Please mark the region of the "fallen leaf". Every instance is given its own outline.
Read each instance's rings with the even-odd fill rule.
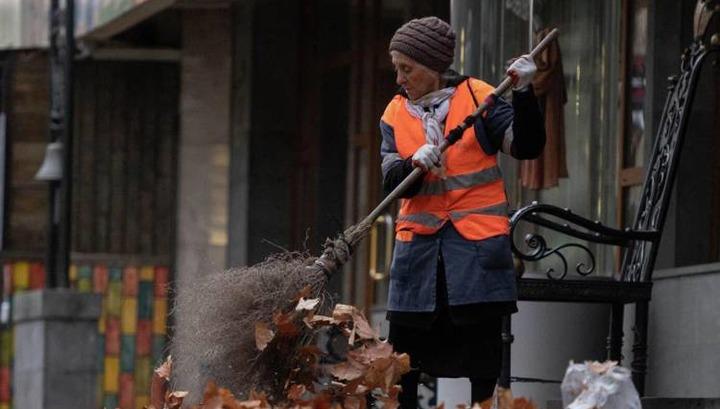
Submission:
[[[606,361],[601,363],[596,361],[588,362],[588,366],[591,371],[597,374],[604,374],[611,369],[617,366],[618,361]]]
[[[381,358],[387,358],[391,356],[393,352],[393,347],[389,342],[379,341],[378,342],[370,343],[354,349],[348,352],[348,355],[357,361],[366,364],[370,364],[373,360]]]
[[[343,403],[343,409],[366,409],[366,400],[364,396],[356,396],[350,395],[352,396],[346,396]]]
[[[323,325],[330,325],[337,324],[337,321],[336,321],[331,317],[320,315],[315,315],[308,319],[308,320],[311,326],[313,327]]]
[[[307,391],[305,386],[300,384],[293,384],[289,389],[287,393],[287,398],[291,401],[296,401],[300,400],[305,393]]]
[[[163,363],[157,368],[154,371],[157,375],[165,379],[165,380],[169,380],[170,378],[171,373],[172,369],[172,356],[169,355]]]
[[[264,392],[259,392],[255,390],[251,390],[251,391],[249,395],[250,400],[256,400],[261,402],[261,406],[264,407],[270,407],[267,396]]]
[[[353,345],[355,344],[356,332],[356,326],[353,326],[348,336],[348,344],[352,346]]]
[[[255,323],[255,338],[256,346],[258,350],[263,351],[267,346],[273,339],[276,334],[271,330],[267,324],[261,322]]]
[[[513,399],[512,392],[510,388],[505,388],[497,386],[495,391],[497,402],[497,409],[513,409]]]
[[[350,381],[358,378],[362,376],[364,372],[363,368],[359,365],[350,359],[345,361],[338,364],[332,365],[329,368],[330,374],[341,380],[345,380]]]
[[[537,408],[533,401],[520,397],[522,398],[516,398],[514,399],[512,409],[537,409]]]
[[[355,314],[357,314],[357,308],[351,305],[341,304],[336,304],[332,314],[333,319],[339,322],[343,322],[352,321]]]
[[[169,356],[164,363],[153,372],[151,380],[150,391],[150,404],[156,408],[163,408],[165,403],[168,388],[170,372],[171,372],[171,359]]]
[[[357,336],[361,339],[375,339],[379,337],[379,334],[372,328],[363,314],[355,309],[355,312],[352,316],[355,330]]]
[[[283,337],[291,338],[299,334],[299,330],[293,321],[292,314],[287,314],[279,312],[276,312],[273,317],[273,322],[277,329],[277,334]]]
[[[183,402],[185,398],[188,394],[188,392],[182,391],[176,391],[168,394],[165,400],[165,404],[163,407],[167,409],[178,409],[182,407]]]
[[[319,304],[320,300],[319,298],[310,299],[300,298],[295,308],[296,311],[309,311],[314,310],[317,305]]]

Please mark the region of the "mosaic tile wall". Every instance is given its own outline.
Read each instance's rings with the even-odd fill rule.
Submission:
[[[169,268],[162,266],[120,266],[100,263],[90,264],[78,263],[70,267],[70,285],[82,292],[103,294],[102,311],[98,326],[99,335],[98,352],[98,408],[140,409],[149,403],[149,390],[152,371],[163,359],[166,345],[168,304],[167,293]],[[18,292],[45,287],[45,275],[42,263],[21,261],[4,263],[3,307],[0,311],[2,326],[0,330],[0,409],[11,409],[12,330],[8,318],[12,295]]]

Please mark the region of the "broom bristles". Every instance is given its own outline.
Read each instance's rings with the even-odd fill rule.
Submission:
[[[309,268],[316,259],[301,253],[277,254],[257,265],[231,269],[205,277],[192,284],[179,289],[173,313],[176,321],[171,345],[175,362],[174,381],[176,390],[189,390],[191,396],[202,396],[202,390],[209,380],[229,389],[238,396],[246,396],[252,389],[265,391],[271,394],[281,389],[291,365],[289,356],[280,356],[282,351],[266,351],[260,354],[255,345],[255,324],[259,322],[269,322],[274,312],[287,308],[301,289],[309,285],[318,292],[323,292],[326,279],[325,273],[320,268]]]
[[[271,398],[282,399],[280,395],[294,363],[293,358],[299,344],[306,341],[302,335],[281,349],[258,351],[255,342],[255,324],[270,322],[274,312],[286,310],[303,288],[310,286],[312,296],[324,300],[319,310],[331,309],[332,299],[324,292],[329,276],[338,271],[349,258],[353,248],[367,233],[369,226],[366,222],[349,228],[335,240],[327,240],[321,258],[312,257],[305,253],[289,252],[273,255],[263,262],[252,266],[231,269],[204,277],[179,289],[175,299],[173,313],[175,320],[174,334],[171,346],[175,364],[173,384],[174,390],[188,390],[191,396],[202,396],[202,389],[209,380],[229,389],[237,396],[246,396],[252,389],[269,393]]]

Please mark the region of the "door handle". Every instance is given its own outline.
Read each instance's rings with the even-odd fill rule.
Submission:
[[[372,226],[370,234],[370,250],[369,275],[373,280],[380,281],[386,278],[389,270],[392,257],[393,245],[394,222],[392,216],[388,215],[380,215],[375,221]],[[385,227],[385,247],[384,245],[385,255],[383,270],[378,270],[378,253],[379,249],[378,243],[379,229]]]

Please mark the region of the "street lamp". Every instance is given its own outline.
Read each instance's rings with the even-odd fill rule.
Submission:
[[[51,0],[49,14],[50,102],[49,143],[46,149],[45,158],[34,179],[49,182],[48,240],[45,265],[49,287],[68,287],[72,194],[73,95],[73,62],[75,51],[74,0],[64,0],[64,9],[60,7],[60,0]]]

